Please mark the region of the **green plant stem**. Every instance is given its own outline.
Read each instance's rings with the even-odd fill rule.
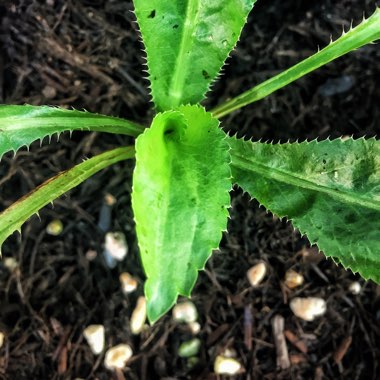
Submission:
[[[335,41],[330,43],[327,47],[301,62],[274,77],[269,79],[236,97],[219,106],[210,111],[214,117],[220,118],[236,110],[256,101],[260,100],[281,88],[289,84],[320,67],[349,52],[370,43],[380,39],[380,10],[378,7],[373,15],[354,28],[352,28]]]
[[[39,210],[99,171],[104,168],[123,160],[134,158],[135,152],[134,147],[122,147],[111,150],[91,158],[83,162],[68,170],[62,172],[42,184],[23,197],[0,214],[0,247],[6,238],[11,235],[14,231],[20,231],[22,224],[34,214],[38,213]]]

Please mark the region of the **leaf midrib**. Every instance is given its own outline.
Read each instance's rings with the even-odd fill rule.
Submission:
[[[49,129],[54,129],[53,133],[63,131],[67,131],[71,129],[80,130],[96,130],[100,132],[104,132],[126,134],[130,134],[130,131],[126,130],[124,132],[124,128],[132,128],[136,129],[136,136],[143,131],[139,126],[131,122],[127,122],[124,124],[122,120],[119,122],[114,119],[109,119],[102,117],[97,118],[93,117],[86,118],[82,116],[78,117],[69,116],[67,117],[61,116],[56,118],[52,117],[36,117],[26,118],[22,117],[16,118],[12,117],[8,118],[1,118],[0,123],[0,132],[5,133],[10,133],[13,131],[27,130],[32,128]],[[78,127],[78,123],[83,124],[83,122],[87,122],[87,126],[82,126]],[[112,131],[109,127],[115,128]]]
[[[187,73],[188,57],[186,54],[186,49],[190,50],[192,43],[192,35],[195,29],[197,22],[199,12],[200,0],[188,0],[183,26],[183,30],[180,41],[179,50],[174,63],[174,72],[169,86],[168,93],[170,99],[173,107],[178,106],[181,104],[182,95],[185,82],[185,73]]]
[[[286,171],[266,165],[253,159],[248,159],[237,155],[232,152],[233,160],[232,165],[247,171],[255,172],[266,178],[272,179],[290,185],[326,194],[343,202],[361,206],[376,211],[380,211],[380,202],[372,198],[367,199],[362,196],[354,196],[349,192],[342,190],[336,190],[320,184],[316,184],[302,177]]]

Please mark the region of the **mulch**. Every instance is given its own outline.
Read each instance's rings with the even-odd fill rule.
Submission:
[[[136,337],[130,333],[130,317],[138,296],[142,294],[144,275],[139,261],[130,198],[133,162],[123,162],[103,171],[41,211],[40,218],[34,217],[24,226],[22,236],[13,236],[4,243],[3,256],[17,259],[18,268],[12,273],[0,262],[0,329],[7,336],[0,352],[0,379],[218,379],[212,370],[215,356],[232,348],[245,369],[236,379],[378,379],[380,374],[380,287],[371,282],[366,282],[316,253],[291,225],[272,216],[236,187],[233,192],[228,233],[223,236],[220,252],[214,254],[199,277],[192,298],[199,311],[201,349],[195,366],[178,356],[178,346],[192,335],[185,326],[177,326],[168,315]],[[78,1],[46,0],[2,1],[0,8],[0,103],[64,106],[124,117],[148,125],[153,115],[144,70],[143,47],[137,34],[131,1],[113,0]],[[226,117],[223,121],[224,129],[255,140],[288,141],[345,136],[374,136],[380,133],[380,88],[376,80],[380,75],[380,51],[376,45],[370,45],[342,58],[253,105]],[[322,0],[317,3],[300,1],[259,0],[238,44],[204,105],[211,107],[307,57],[339,35],[342,29],[359,22],[364,12],[368,15],[374,11],[374,2],[367,0]],[[79,132],[56,141],[31,144],[29,151],[21,149],[16,156],[5,154],[0,167],[0,209],[5,208],[44,180],[90,156],[132,141],[128,137]],[[111,372],[104,367],[102,355],[97,357],[92,354],[82,334],[84,328],[91,323],[102,323],[106,327],[106,347],[125,342],[133,347],[134,355],[125,371]],[[106,193],[115,196],[110,230],[125,232],[129,248],[128,258],[113,269],[107,268],[101,254],[105,233],[97,226]],[[305,322],[295,317],[288,306],[293,296],[319,296],[327,301],[327,313],[313,322]],[[277,315],[283,316],[291,366],[287,369],[278,368],[272,322]],[[267,264],[269,271],[260,287],[250,288],[246,278],[246,269],[261,260]],[[127,270],[139,279],[138,291],[126,297],[120,289],[118,274]],[[284,273],[291,267],[305,276],[305,284],[293,291],[284,286]],[[57,238],[47,234],[46,225],[54,219],[60,219],[65,227]],[[362,284],[360,295],[352,295],[347,289],[354,280]]]

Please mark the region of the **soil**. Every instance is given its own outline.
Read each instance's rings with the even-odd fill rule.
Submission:
[[[272,216],[237,188],[232,194],[231,219],[219,252],[214,254],[199,277],[192,298],[199,311],[201,349],[195,366],[178,356],[179,344],[192,336],[186,327],[176,325],[169,314],[138,336],[131,335],[129,320],[138,296],[142,294],[144,277],[139,260],[130,201],[133,162],[124,162],[103,171],[41,211],[39,220],[35,216],[24,226],[22,235],[9,238],[3,248],[3,256],[16,258],[19,267],[11,272],[0,262],[0,329],[6,337],[0,352],[0,379],[218,379],[213,372],[214,357],[226,349],[233,349],[243,368],[237,379],[379,379],[380,373],[380,287],[371,282],[366,282],[316,253],[291,225]],[[63,1],[3,0],[0,4],[0,103],[13,104],[58,105],[124,117],[148,125],[153,115],[146,80],[142,78],[144,61],[130,0]],[[278,141],[346,136],[374,136],[380,132],[380,51],[377,45],[369,45],[325,67],[255,104],[226,117],[223,121],[223,128],[251,138]],[[317,2],[269,0],[259,0],[250,17],[237,48],[232,54],[220,80],[215,85],[204,105],[211,107],[307,57],[349,27],[374,11],[374,2],[366,0],[321,0]],[[2,160],[0,170],[0,209],[4,208],[46,179],[87,157],[132,141],[128,138],[92,133],[74,133],[71,139],[67,134],[56,141],[33,144],[29,150],[23,149],[15,156],[8,154]],[[83,337],[83,327],[93,323],[105,324],[107,346],[128,342],[135,354],[124,371],[112,372],[103,366],[104,355],[94,357]],[[105,233],[97,226],[106,193],[116,197],[110,230],[125,232],[129,248],[128,258],[113,269],[107,268],[101,254]],[[288,369],[278,368],[272,321],[277,314],[285,318],[285,329],[293,333],[304,345],[303,352],[288,340],[287,344],[291,365]],[[288,302],[293,296],[317,296],[327,300],[327,313],[313,322],[302,321],[292,314]],[[246,270],[262,259],[270,270],[260,287],[251,288],[246,279]],[[120,289],[119,274],[127,270],[139,279],[138,291],[126,297]],[[291,268],[304,274],[305,284],[291,291],[284,284],[284,273]],[[47,235],[46,225],[54,219],[60,219],[65,227],[59,237]],[[355,280],[363,286],[359,295],[352,295],[347,288]]]

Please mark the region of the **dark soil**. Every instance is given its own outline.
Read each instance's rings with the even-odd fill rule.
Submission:
[[[353,297],[347,287],[357,277],[316,254],[304,255],[308,243],[287,223],[274,218],[238,189],[233,192],[229,233],[223,237],[220,253],[214,254],[198,281],[192,297],[200,313],[202,347],[198,364],[191,369],[177,354],[178,345],[190,336],[186,328],[176,326],[168,315],[138,337],[131,336],[129,321],[137,296],[142,293],[143,273],[139,262],[130,201],[132,162],[126,162],[106,169],[48,207],[24,226],[22,238],[13,235],[3,246],[3,255],[16,257],[20,267],[12,273],[0,264],[0,328],[7,336],[0,353],[0,379],[214,379],[213,362],[216,355],[227,348],[233,348],[244,367],[240,379],[378,379],[380,375],[380,289],[375,284],[361,280],[362,294]],[[142,79],[143,61],[130,0],[2,1],[0,7],[0,103],[60,105],[124,117],[147,124],[152,117],[146,80]],[[373,136],[380,133],[380,49],[373,44],[348,55],[260,102],[226,117],[223,123],[224,128],[249,137],[280,141],[344,136]],[[296,0],[259,0],[237,47],[205,104],[209,107],[248,88],[308,56],[338,36],[343,26],[347,29],[353,19],[355,24],[374,11],[374,1],[364,0],[322,0],[315,2]],[[73,139],[63,135],[59,142],[33,144],[29,151],[21,150],[16,157],[5,155],[0,168],[0,209],[4,208],[46,179],[89,156],[129,142],[129,138],[74,132]],[[92,323],[103,323],[106,328],[107,346],[125,342],[133,345],[134,355],[125,372],[113,373],[103,367],[103,358],[92,354],[82,335],[83,328]],[[105,193],[111,193],[118,200],[113,209],[112,229],[126,233],[130,252],[126,261],[111,270],[105,266],[101,255],[104,236],[97,224]],[[288,370],[276,369],[276,355],[271,320],[277,313],[285,317],[285,327],[307,344],[307,354],[287,342],[292,364]],[[296,295],[317,295],[327,300],[328,310],[324,317],[308,323],[297,319],[289,309],[288,299]],[[259,260],[264,260],[271,270],[261,286],[251,290],[245,277],[247,269]],[[140,279],[139,291],[127,297],[120,291],[118,274],[126,269]],[[305,285],[291,292],[283,284],[284,274],[290,267],[305,274]],[[46,225],[56,217],[65,225],[60,237],[47,236]],[[339,351],[344,358],[337,364],[333,356]],[[89,260],[88,250],[99,252],[95,259]],[[351,341],[344,355],[341,343]]]

